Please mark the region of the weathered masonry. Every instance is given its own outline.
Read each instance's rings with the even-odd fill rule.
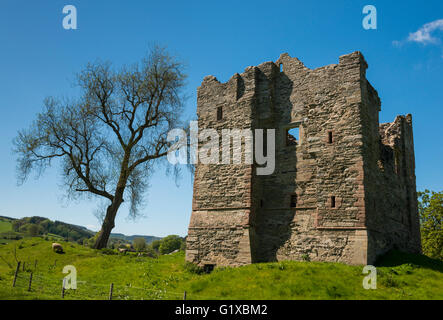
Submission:
[[[220,83],[214,76],[206,76],[198,90],[198,128],[231,129],[276,129],[276,163],[274,173],[266,176],[256,175],[257,164],[197,164],[195,174],[192,215],[188,230],[186,260],[204,266],[234,266],[258,262],[288,260],[301,260],[342,262],[352,264],[371,264],[381,254],[393,248],[408,252],[420,252],[421,248],[417,208],[412,120],[411,115],[399,116],[391,123],[379,124],[380,100],[376,91],[366,79],[367,62],[359,51],[340,57],[339,63],[311,70],[296,58],[283,53],[276,62],[266,62],[256,67],[249,67],[241,74],[236,74],[226,83]],[[296,135],[290,134],[298,128]]]

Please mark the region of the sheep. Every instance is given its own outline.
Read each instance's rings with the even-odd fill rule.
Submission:
[[[52,250],[57,253],[63,253],[63,248],[61,244],[57,243],[52,243]]]

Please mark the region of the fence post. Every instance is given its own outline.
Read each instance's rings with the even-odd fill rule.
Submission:
[[[17,265],[14,276],[12,287],[15,287],[16,281],[17,276],[19,271],[20,265],[20,260],[19,262],[18,260]]]
[[[64,298],[65,288],[65,277],[62,282],[62,286],[61,297]]]
[[[112,300],[113,290],[113,283],[111,283],[110,287],[109,300]]]
[[[183,300],[186,300],[186,291],[184,291]]]
[[[28,288],[28,291],[31,291],[32,280],[33,274],[31,271],[30,276]]]

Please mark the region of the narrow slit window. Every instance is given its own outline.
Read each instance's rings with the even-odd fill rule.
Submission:
[[[284,64],[280,63],[279,68],[280,68],[280,72],[283,72],[283,65]]]
[[[331,144],[333,143],[333,133],[334,132],[330,131],[328,133],[328,143]]]
[[[297,196],[296,194],[292,194],[290,198],[290,206],[291,208],[295,208],[297,205]]]
[[[296,128],[292,128],[287,130],[286,139],[286,145],[288,146],[295,145],[298,143],[299,139],[299,129],[298,127]]]
[[[331,208],[335,208],[336,206],[336,200],[335,196],[331,196],[331,200],[330,198],[331,202]]]
[[[262,199],[260,201],[260,207],[263,208],[264,203]]]
[[[217,110],[217,120],[222,120],[223,118],[223,111],[222,107],[218,107]]]

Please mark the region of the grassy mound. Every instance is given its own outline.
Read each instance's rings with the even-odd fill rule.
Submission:
[[[110,283],[114,284],[113,299],[182,299],[185,290],[189,299],[443,299],[443,263],[422,256],[401,254],[395,251],[379,260],[377,271],[377,290],[366,290],[362,287],[363,275],[361,266],[351,266],[335,263],[301,262],[290,261],[271,263],[263,263],[234,268],[218,268],[209,274],[204,274],[199,269],[184,263],[184,252],[161,256],[158,258],[138,257],[134,254],[120,255],[110,250],[97,251],[72,243],[62,242],[65,254],[52,253],[51,242],[38,238],[29,238],[0,246],[0,299],[61,299],[61,291],[64,265],[74,265],[77,271],[77,290],[66,290],[65,299],[108,299]],[[12,282],[16,264],[16,259],[25,262],[25,270],[20,269],[16,287],[12,289]],[[31,291],[27,291],[30,272],[34,272]]]

